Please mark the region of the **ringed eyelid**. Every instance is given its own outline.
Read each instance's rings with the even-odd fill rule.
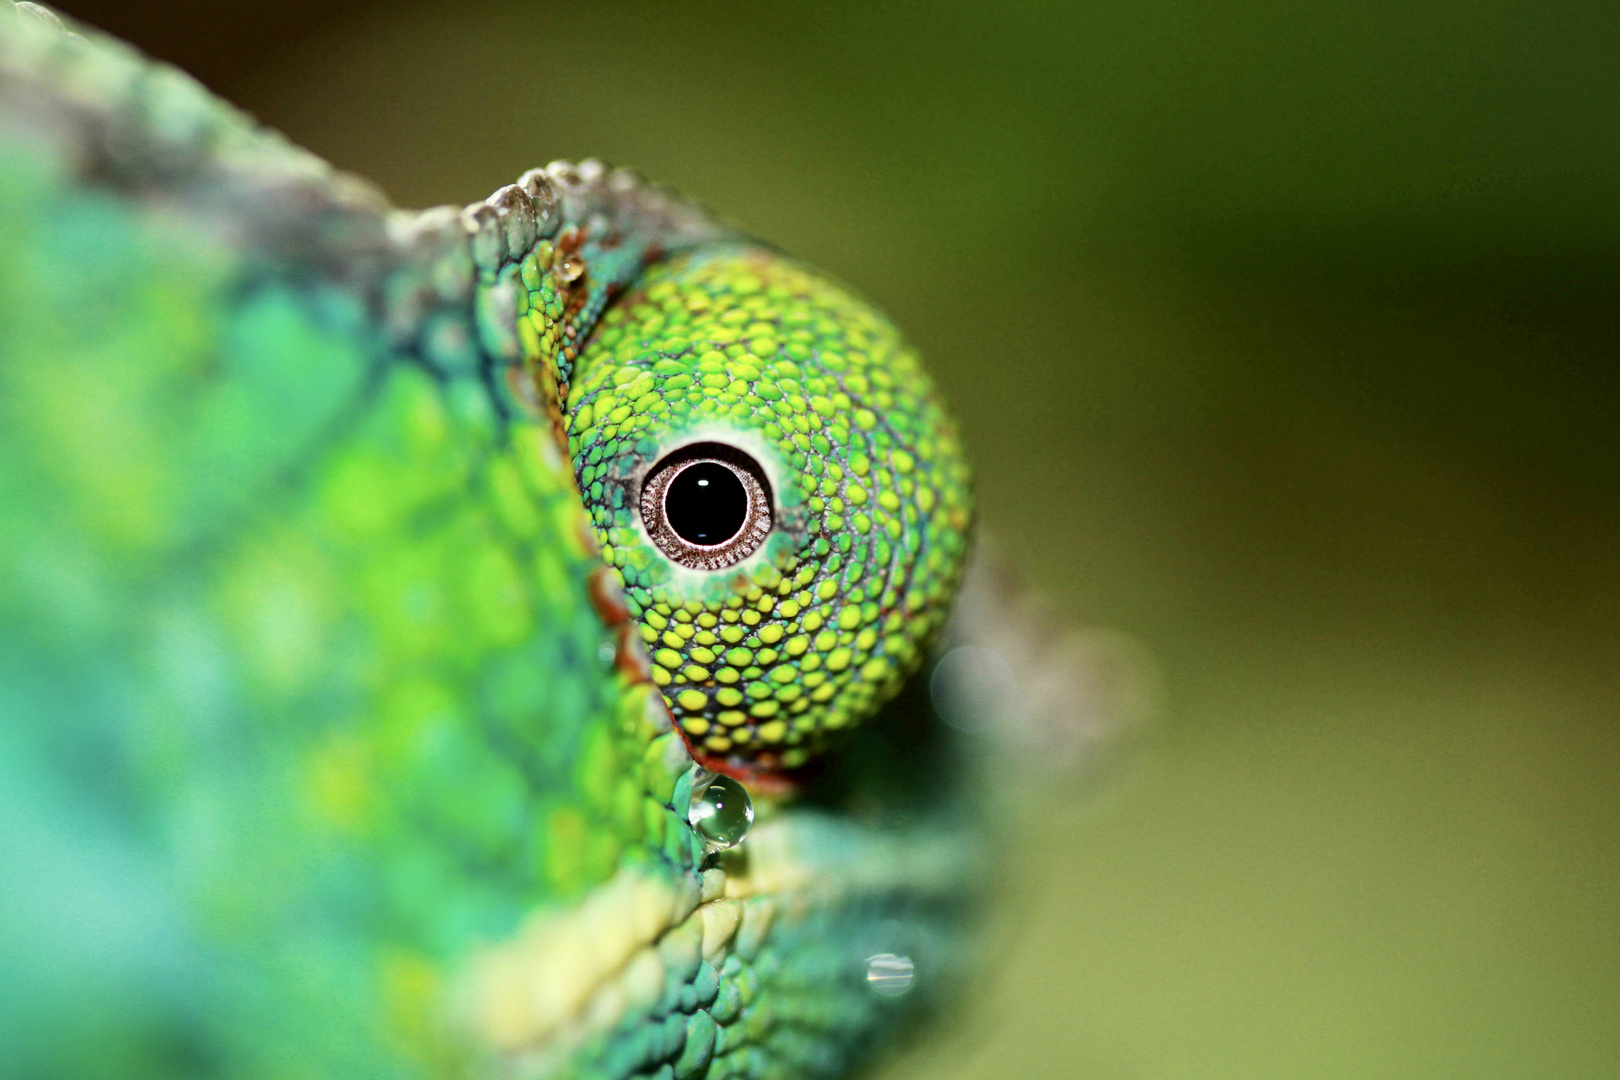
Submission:
[[[761,466],[750,455],[721,442],[701,442],[679,448],[658,461],[643,480],[638,501],[643,526],[655,546],[672,561],[695,570],[721,570],[736,564],[758,551],[773,528],[775,510],[770,485]],[[696,544],[681,535],[671,521],[665,500],[671,485],[687,468],[710,462],[727,470],[741,483],[748,501],[741,525],[731,536],[719,544]]]

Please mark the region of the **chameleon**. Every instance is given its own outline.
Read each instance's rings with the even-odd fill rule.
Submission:
[[[866,1064],[946,1006],[980,964],[978,927],[992,870],[983,769],[918,689],[959,589],[973,528],[970,474],[952,417],[916,355],[890,322],[843,285],[637,175],[590,161],[537,168],[475,205],[408,212],[220,101],[183,73],[36,5],[0,2],[0,977],[0,1076],[831,1078]]]

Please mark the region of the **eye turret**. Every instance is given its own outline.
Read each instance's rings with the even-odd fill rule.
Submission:
[[[653,675],[696,756],[715,770],[741,774],[790,771],[804,765],[837,735],[869,718],[917,666],[945,617],[961,570],[971,515],[967,473],[950,419],[913,354],[886,320],[841,287],[781,256],[745,247],[715,246],[655,266],[607,311],[581,355],[568,405],[569,448],[605,557],[620,575],[654,664]]]

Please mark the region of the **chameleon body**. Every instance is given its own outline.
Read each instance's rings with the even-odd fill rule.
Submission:
[[[0,1075],[22,1077],[785,1077],[842,1075],[962,982],[984,853],[967,769],[905,684],[941,624],[962,563],[969,513],[965,473],[947,415],[892,327],[845,290],[634,178],[590,163],[538,169],[474,207],[405,213],[213,98],[182,74],[32,7],[0,3],[0,965]],[[718,571],[674,565],[634,517],[637,484],[693,440],[739,442],[769,486],[771,525],[758,545]],[[693,795],[711,775],[693,757],[750,782],[760,819],[741,846],[718,852],[688,820]]]

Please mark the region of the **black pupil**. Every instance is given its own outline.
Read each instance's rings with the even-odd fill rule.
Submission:
[[[727,542],[741,530],[748,512],[748,493],[739,478],[728,468],[715,462],[699,462],[681,471],[670,484],[665,495],[665,510],[669,526],[687,543],[712,546]]]

